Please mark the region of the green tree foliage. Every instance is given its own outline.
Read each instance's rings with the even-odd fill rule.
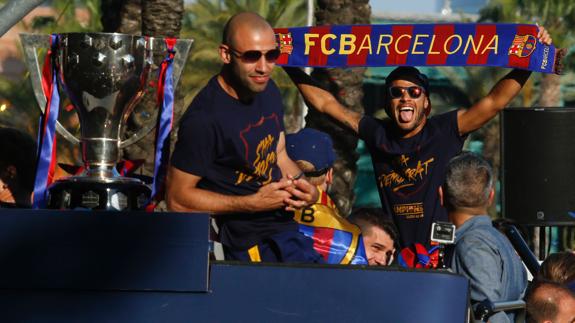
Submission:
[[[220,44],[224,25],[233,14],[245,11],[251,11],[256,12],[268,20],[273,27],[283,27],[304,26],[306,22],[306,12],[307,8],[305,0],[242,0],[238,1],[226,0],[199,0],[186,8],[186,14],[183,22],[182,37],[194,38],[194,42],[189,60],[182,75],[182,88],[186,94],[185,103],[189,104],[196,94],[207,82],[212,76],[218,73],[221,66],[221,62],[217,51]],[[276,68],[272,76],[282,92],[287,111],[286,116],[297,107],[298,98],[297,91],[287,76],[280,68]]]
[[[497,22],[532,23],[537,23],[547,29],[552,37],[554,45],[559,48],[565,48],[567,49],[575,47],[575,2],[571,0],[549,0],[545,1],[535,0],[490,0],[487,6],[480,11],[480,22],[492,21]],[[540,106],[557,106],[561,104],[561,81],[559,77],[551,74],[537,75],[540,80],[540,96],[537,104]],[[565,73],[567,68],[572,70],[574,64],[575,55],[568,55],[564,60]]]
[[[553,37],[554,44],[558,47],[567,48],[573,46],[575,43],[573,26],[575,26],[575,2],[571,0],[548,0],[544,1],[538,0],[490,0],[487,6],[480,11],[480,21],[508,22],[523,23],[537,23],[545,27]]]
[[[51,33],[56,32],[60,33],[73,32],[96,32],[102,29],[99,17],[99,0],[86,0],[82,1],[72,0],[55,0],[50,3],[57,14],[57,17],[45,16],[41,16],[34,19],[30,28],[45,33]],[[88,14],[89,19],[78,19],[81,11]]]

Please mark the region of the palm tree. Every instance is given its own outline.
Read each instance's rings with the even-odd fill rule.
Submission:
[[[356,150],[357,144],[357,138],[346,128],[310,109],[306,121],[307,125],[330,134],[333,139],[338,158],[334,166],[334,182],[331,189],[331,194],[341,214],[346,215],[350,213],[355,199],[353,191],[357,169],[356,163],[358,158]],[[357,68],[341,69],[315,69],[313,73],[314,77],[333,93],[343,105],[357,112],[363,112],[362,100],[363,96],[363,79],[366,68]],[[317,25],[347,24],[370,24],[371,8],[366,0],[352,0],[348,1],[334,0],[318,0],[315,16]]]
[[[537,22],[548,30],[552,37],[556,47],[569,48],[575,45],[575,3],[571,0],[551,0],[547,1],[531,0],[490,0],[489,4],[480,12],[481,17],[479,21],[492,21],[496,22],[501,21],[507,22],[530,23]],[[561,102],[560,77],[553,74],[543,74],[541,77],[541,86],[540,95],[537,105],[545,107],[550,106],[559,106]]]

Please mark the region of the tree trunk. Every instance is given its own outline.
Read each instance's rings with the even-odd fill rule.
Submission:
[[[555,74],[543,74],[541,80],[541,88],[540,97],[538,101],[538,107],[556,107],[560,106],[561,102],[561,97],[560,76]]]
[[[142,23],[141,14],[141,4],[142,0],[124,0],[120,1],[114,0],[101,0],[101,20],[104,32],[115,32],[127,34],[141,34],[141,27]]]
[[[357,139],[353,133],[343,126],[318,113],[311,108],[305,122],[310,127],[315,128],[330,134],[333,139],[338,158],[334,166],[334,180],[330,193],[342,215],[347,216],[350,212],[353,206],[355,198],[353,189],[354,187],[357,169],[356,163],[358,158],[356,151]],[[363,76],[366,68],[341,69],[315,69],[313,73],[314,77],[323,84],[325,88],[330,90],[343,105],[357,112],[363,112],[362,100],[363,96]],[[318,0],[316,12],[316,25],[355,24],[370,24],[371,8],[366,0]]]

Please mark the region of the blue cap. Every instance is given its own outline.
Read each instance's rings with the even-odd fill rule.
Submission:
[[[287,152],[290,158],[295,161],[300,160],[306,161],[310,163],[314,166],[316,171],[322,170],[332,167],[336,157],[333,147],[333,143],[331,137],[326,133],[310,128],[305,128],[296,133],[286,135],[286,146]]]

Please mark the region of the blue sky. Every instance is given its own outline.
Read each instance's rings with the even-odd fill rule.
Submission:
[[[390,0],[371,0],[370,3],[373,13],[384,12],[392,12],[409,13],[413,13],[415,8],[417,8],[417,13],[424,14],[430,13],[437,12],[437,0]]]
[[[370,4],[372,8],[372,13],[379,13],[383,12],[392,13],[416,13],[421,14],[438,13],[443,6],[445,0],[370,0]],[[455,13],[462,10],[468,13],[477,13],[478,8],[487,2],[487,0],[451,0],[451,5]],[[186,3],[191,3],[196,0],[185,0]]]

